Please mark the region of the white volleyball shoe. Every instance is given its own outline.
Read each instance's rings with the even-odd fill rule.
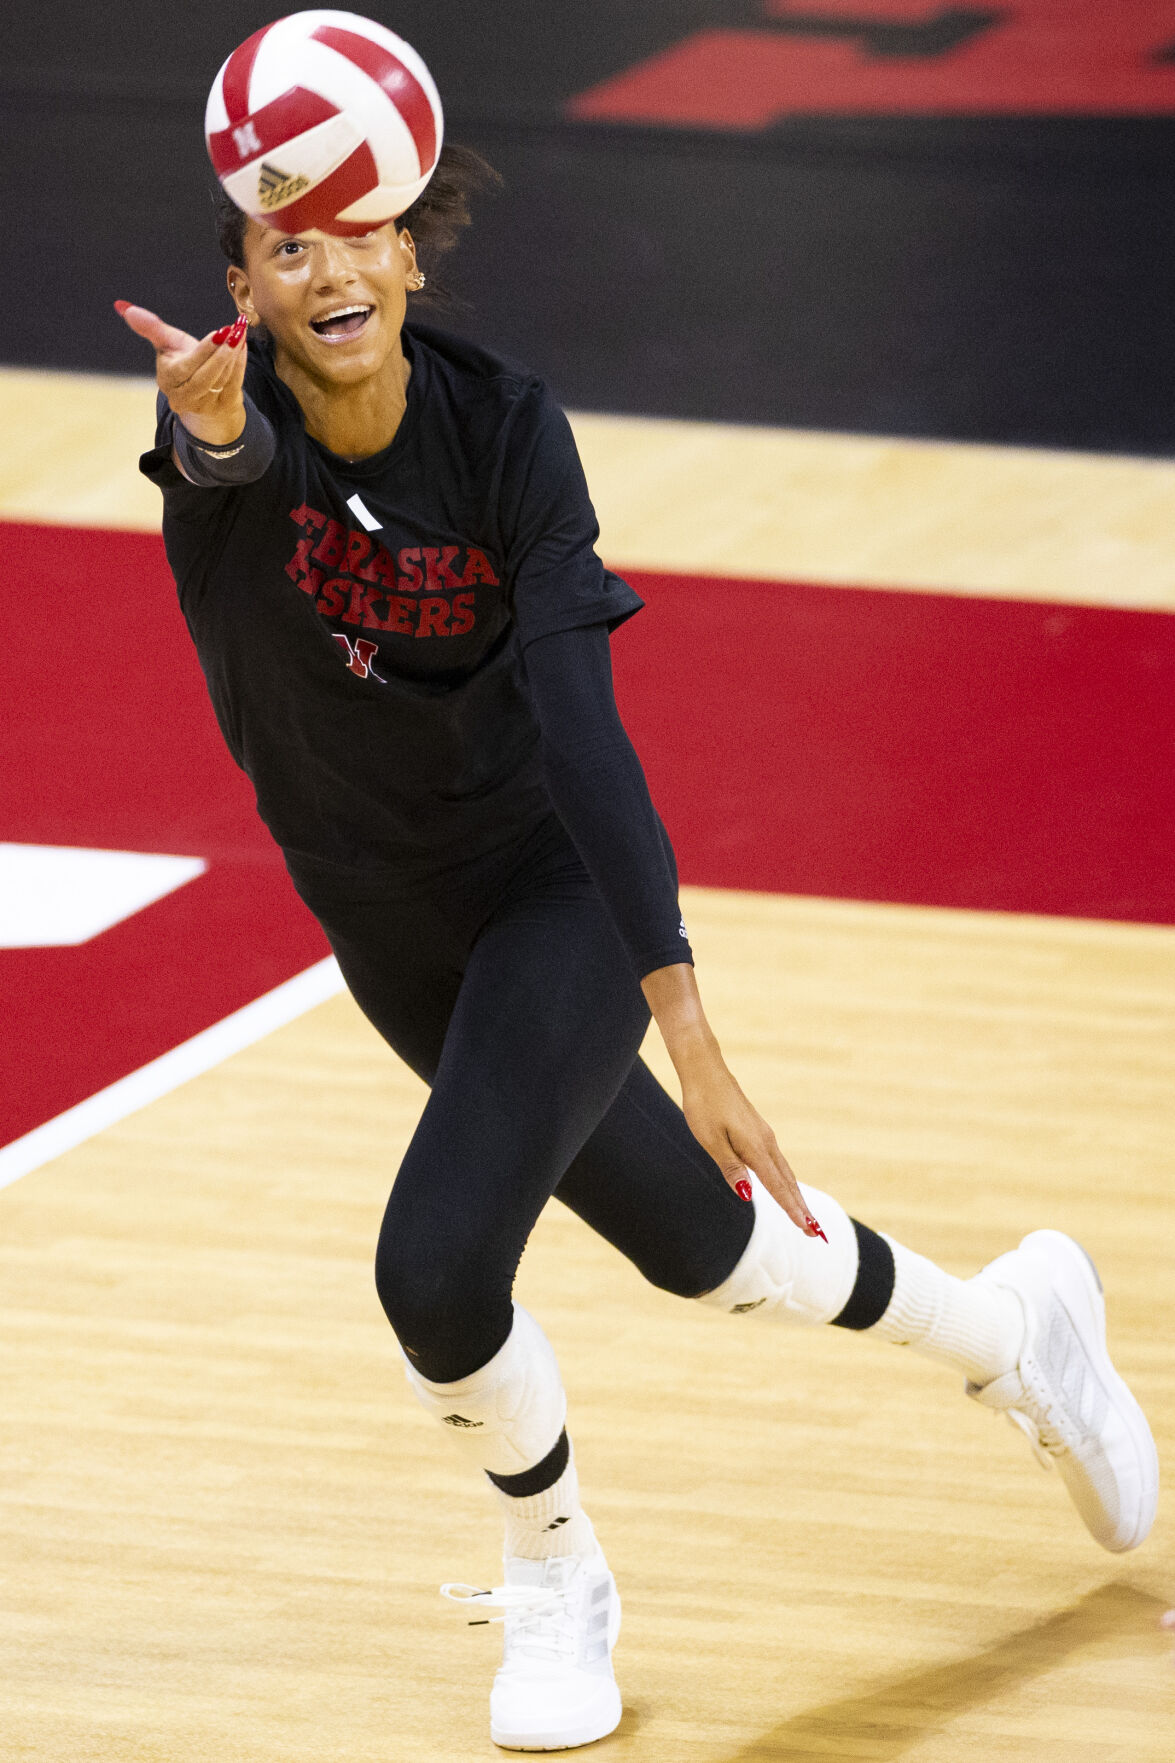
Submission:
[[[1124,1552],[1140,1546],[1154,1523],[1160,1472],[1155,1444],[1143,1411],[1109,1358],[1105,1336],[1105,1308],[1101,1282],[1093,1262],[1077,1242],[1058,1231],[1037,1230],[980,1271],[974,1279],[1015,1292],[1026,1314],[1025,1336],[1017,1368],[983,1386],[967,1383],[967,1394],[1004,1415],[1028,1436],[1041,1463],[1058,1470],[1080,1515],[1096,1541],[1109,1551]]]
[[[490,1708],[492,1741],[507,1750],[546,1751],[575,1748],[605,1737],[618,1726],[623,1709],[610,1658],[620,1629],[621,1609],[615,1583],[599,1546],[593,1554],[533,1560],[509,1556],[504,1563],[505,1585],[486,1592],[460,1583],[441,1586],[442,1595],[471,1606],[502,1609],[503,1616],[471,1619],[504,1623],[503,1659],[493,1682]]]

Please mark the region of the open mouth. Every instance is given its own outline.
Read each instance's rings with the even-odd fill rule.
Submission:
[[[333,310],[310,322],[313,330],[321,338],[329,342],[340,342],[348,340],[360,334],[371,316],[373,308],[366,305],[352,305]]]

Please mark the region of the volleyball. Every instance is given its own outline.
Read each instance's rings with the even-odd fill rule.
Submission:
[[[424,61],[410,45],[381,25],[351,12],[314,8],[289,15],[256,32],[228,57],[213,82],[204,116],[207,147],[215,171],[228,196],[251,217],[287,233],[315,229],[346,236],[361,235],[401,215],[423,191],[436,166],[444,133],[440,98]]]

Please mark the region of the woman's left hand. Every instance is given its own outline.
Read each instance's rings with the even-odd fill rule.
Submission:
[[[812,1237],[822,1233],[811,1228],[812,1221],[795,1175],[781,1150],[772,1129],[746,1097],[724,1061],[715,1042],[713,1049],[690,1060],[681,1071],[683,1112],[693,1134],[718,1165],[729,1185],[738,1190],[752,1172],[803,1233]]]
[[[750,1103],[726,1065],[703,1009],[692,966],[676,963],[647,973],[641,985],[681,1082],[684,1114],[693,1134],[718,1165],[727,1183],[746,1200],[751,1198],[748,1174],[753,1171],[765,1188],[805,1235],[823,1237],[824,1233],[810,1215],[795,1176],[778,1145],[773,1130]]]

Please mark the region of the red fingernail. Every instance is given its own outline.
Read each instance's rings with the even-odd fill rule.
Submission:
[[[225,326],[211,334],[211,340],[215,346],[223,344],[229,335],[231,327]]]
[[[746,1202],[751,1202],[753,1197],[751,1185],[748,1180],[743,1179],[738,1181],[735,1185],[735,1190],[738,1194],[740,1198]]]
[[[813,1236],[819,1236],[826,1244],[828,1240],[819,1223],[809,1215],[805,1219],[805,1223],[808,1230]]]
[[[125,300],[116,300],[113,304],[116,311],[120,316],[124,315],[132,303]]]

